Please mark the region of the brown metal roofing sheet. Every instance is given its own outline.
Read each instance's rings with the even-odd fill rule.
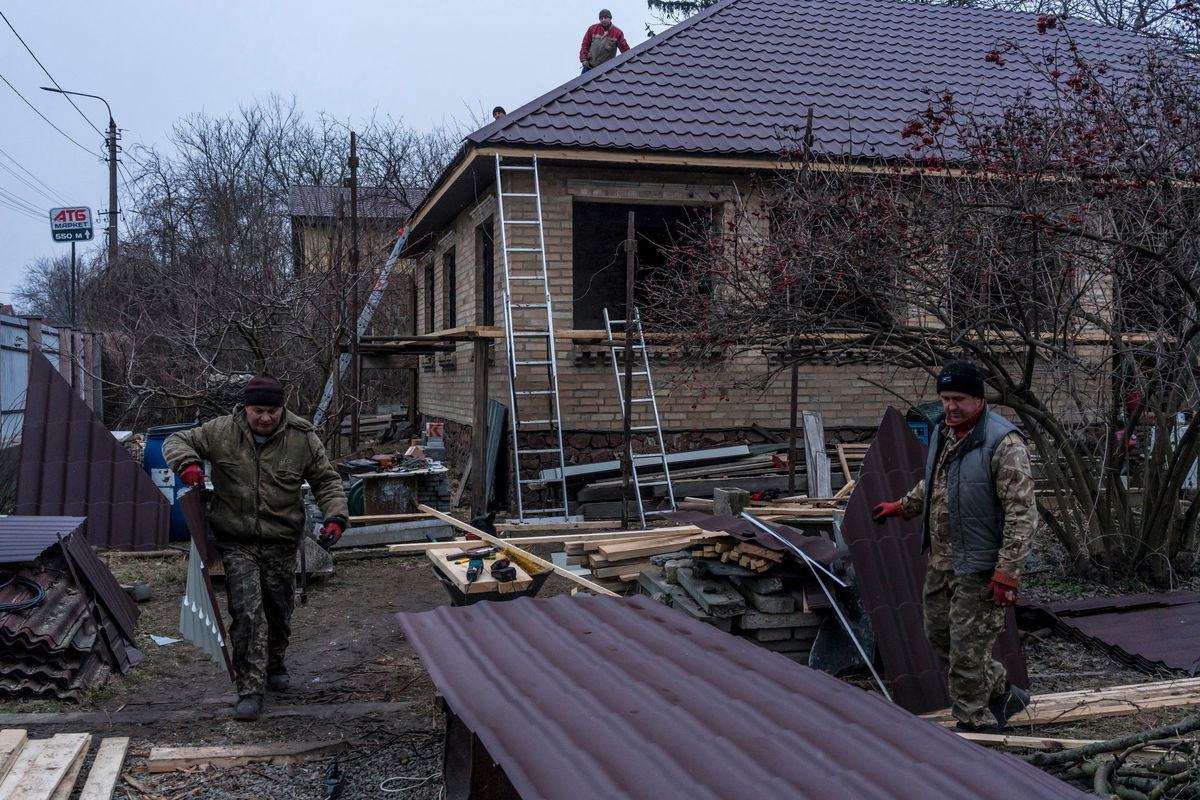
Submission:
[[[35,559],[49,547],[58,543],[60,537],[65,537],[76,531],[86,520],[81,517],[30,516],[9,516],[0,518],[0,563],[30,561]]]
[[[896,517],[880,525],[873,522],[871,511],[879,502],[899,499],[923,477],[926,447],[912,434],[899,410],[888,407],[875,440],[864,459],[856,487],[848,503],[841,530],[857,573],[856,582],[871,620],[886,677],[892,684],[895,701],[915,714],[942,709],[949,704],[947,665],[935,654],[923,631],[923,585],[927,558],[921,548],[923,536],[921,518],[906,521]],[[1024,687],[1029,684],[1016,630],[1015,612],[1009,611],[1007,628],[998,641],[993,655],[1005,664],[1010,681]]]
[[[124,550],[155,550],[166,545],[169,509],[168,501],[141,468],[44,356],[32,353],[21,447],[15,513],[30,516],[87,516],[84,535],[94,546]]]
[[[1035,608],[1049,615],[1060,630],[1086,643],[1105,649],[1117,660],[1148,672],[1154,672],[1163,668],[1182,670],[1195,674],[1200,670],[1200,592],[1170,592],[1087,599],[1046,604]]]
[[[122,588],[109,568],[96,554],[86,540],[78,536],[66,538],[66,552],[80,574],[80,580],[86,582],[93,595],[106,613],[115,623],[131,649],[136,635],[135,627],[140,610],[130,597]]]
[[[1077,19],[1039,36],[1035,14],[872,0],[726,0],[472,133],[467,141],[479,144],[776,156],[802,139],[808,110],[812,108],[815,151],[830,156],[904,157],[908,154],[900,134],[907,123],[927,106],[931,93],[949,91],[979,114],[996,113],[1002,104],[1020,98],[1027,89],[1047,92],[1036,76],[1041,53],[1064,49],[1073,41],[1088,58],[1107,60],[1115,71],[1124,67],[1124,59],[1140,57],[1147,45],[1141,36]],[[1009,41],[1021,46],[1024,56],[1008,58],[1004,66],[985,62],[986,53]]]
[[[210,568],[220,557],[212,545],[212,536],[208,523],[202,490],[192,487],[178,498],[190,533],[192,547],[188,567],[186,592],[181,605],[180,632],[215,661],[223,662],[229,676],[233,680],[234,674],[227,633],[210,577]]]
[[[702,800],[758,798],[888,800],[1081,798],[1085,795],[1013,757],[975,745],[872,694],[701,623],[647,598],[559,596],[441,608],[423,613],[401,613],[396,616],[451,709],[472,729],[524,800],[595,800],[687,798]]]

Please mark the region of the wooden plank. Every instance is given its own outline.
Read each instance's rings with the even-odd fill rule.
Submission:
[[[468,582],[467,577],[468,563],[459,563],[447,557],[452,554],[441,551],[427,551],[427,556],[437,569],[445,575],[462,591],[467,594],[492,592],[502,594],[506,594],[524,590],[532,586],[532,579],[526,571],[514,563],[517,574],[516,580],[505,582],[498,581],[489,573],[494,560],[483,560],[482,569],[476,580]]]
[[[617,524],[609,521],[581,521],[579,522],[533,523],[500,522],[495,524],[497,531],[522,533],[529,532],[548,532],[586,530],[604,530],[611,529]]]
[[[848,484],[853,480],[847,457],[845,447],[841,442],[836,445],[836,450],[846,483]]]
[[[802,414],[805,437],[806,470],[810,495],[826,497],[832,495],[829,459],[826,453],[825,437],[822,416],[818,411],[804,410]]]
[[[18,755],[28,740],[27,730],[19,729],[6,729],[0,732],[0,783],[6,777],[16,760]]]
[[[55,791],[50,796],[49,800],[69,800],[74,790],[77,780],[87,756],[88,747],[84,747],[78,753]]]
[[[472,449],[468,464],[468,471],[473,463],[478,465],[476,477],[472,484],[472,494],[471,513],[473,518],[486,514],[488,502],[487,491],[487,457],[489,398],[489,366],[488,362],[489,342],[485,339],[476,339],[472,346],[473,372],[472,411]],[[467,483],[467,471],[464,471],[458,496],[461,501],[461,487]],[[455,500],[454,506],[460,504]]]
[[[91,740],[91,735],[86,733],[57,734],[48,740],[44,740],[35,757],[29,760],[22,769],[21,759],[0,786],[0,796],[8,800],[48,800],[64,780],[80,752],[86,750]],[[22,751],[22,756],[31,749],[32,741]]]
[[[1010,719],[1014,725],[1059,723],[1108,716],[1135,714],[1147,709],[1185,706],[1200,703],[1200,677],[1177,680],[1084,690],[1034,696],[1029,707]],[[947,727],[953,727],[956,722],[948,709],[921,715],[925,718]]]
[[[349,743],[344,740],[220,746],[178,747],[152,747],[146,763],[147,771],[153,773],[182,770],[197,766],[231,767],[263,762],[276,765],[297,763],[324,758],[345,750]]]
[[[639,573],[643,570],[653,569],[654,565],[648,561],[638,561],[634,562],[626,562],[592,569],[593,574],[598,578],[611,578],[615,577],[621,580],[636,580]],[[623,577],[633,574],[633,578]]]
[[[465,532],[472,533],[481,539],[490,543],[513,550],[527,560],[551,570],[588,590],[601,595],[618,596],[613,592],[572,572],[564,567],[560,567],[527,551],[513,546],[511,542],[478,529],[449,515],[436,510],[422,503],[417,509],[426,512]]]
[[[474,459],[473,452],[468,458],[467,462],[463,470],[453,494],[451,502],[451,507],[458,507],[460,504],[472,471]]]
[[[647,541],[658,538],[675,536],[688,532],[697,533],[701,530],[695,526],[678,526],[654,530],[622,531],[609,531],[597,533],[587,533],[505,538],[503,542],[517,545],[528,544],[559,543],[582,543],[606,541],[629,540]],[[395,553],[423,552],[427,550],[456,547],[462,549],[463,545],[477,546],[478,542],[473,540],[457,539],[439,542],[417,542],[388,545],[388,551]]]
[[[358,524],[367,525],[400,521],[417,520],[422,520],[429,519],[429,515],[422,513],[396,513],[394,514],[360,515],[348,517],[351,525]]]
[[[111,800],[121,773],[130,740],[129,737],[109,737],[101,740],[94,760],[78,800]]]
[[[693,536],[677,537],[646,542],[619,542],[600,544],[597,551],[605,558],[609,560],[625,560],[670,552],[687,547],[696,542],[707,538],[714,534],[698,534]]]
[[[49,743],[50,739],[28,739],[20,751],[16,753],[9,770],[3,781],[0,781],[0,797],[8,800],[17,787],[23,782],[32,765]]]

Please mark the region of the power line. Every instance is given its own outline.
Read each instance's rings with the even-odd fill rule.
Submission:
[[[28,175],[38,186],[23,177],[6,164],[0,163],[0,167],[7,171],[29,188],[32,189],[53,202],[69,206],[69,202],[63,200],[63,195],[55,190],[40,179],[0,147],[0,154],[6,158]]]
[[[98,154],[89,149],[67,134],[51,121],[16,89],[11,82],[0,73],[0,79],[42,119],[59,133],[89,155],[95,156]]]
[[[19,205],[10,202],[1,197],[0,198],[0,207],[6,208],[17,213],[19,213],[34,219],[41,220],[44,218],[42,214],[36,214]]]
[[[39,204],[32,202],[25,198],[0,186],[0,196],[2,196],[11,202],[20,204],[32,212],[41,214],[44,210]]]
[[[0,16],[34,60],[52,82],[86,122],[99,134],[103,137],[105,134],[98,128],[91,121],[78,107],[68,94],[65,92],[25,41],[16,30],[12,24],[7,18],[1,10]]]

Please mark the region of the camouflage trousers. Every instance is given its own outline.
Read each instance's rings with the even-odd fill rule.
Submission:
[[[264,693],[267,674],[284,668],[284,656],[290,640],[292,611],[294,607],[296,544],[267,545],[219,544],[224,564],[226,589],[231,622],[229,631],[237,692],[239,696]]]
[[[924,621],[926,635],[938,655],[949,662],[949,689],[952,700],[952,712],[956,720],[978,726],[995,725],[995,720],[988,708],[988,702],[1006,690],[1006,674],[1003,665],[992,658],[992,649],[1005,624],[1006,609],[995,606],[988,594],[991,572],[956,575],[953,571],[928,568],[924,588]]]

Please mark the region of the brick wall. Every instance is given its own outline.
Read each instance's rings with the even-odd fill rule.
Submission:
[[[544,234],[557,330],[572,328],[572,209],[575,199],[596,202],[710,205],[720,216],[723,201],[746,188],[741,178],[715,173],[541,165],[540,171]],[[664,428],[733,429],[757,423],[772,428],[789,424],[790,370],[771,378],[766,356],[716,363],[704,375],[686,377],[667,351],[655,353],[651,364]],[[799,407],[821,411],[827,426],[874,426],[888,404],[901,406],[933,399],[933,389],[924,375],[878,366],[813,364],[800,368]],[[560,342],[557,351],[562,409],[565,430],[620,430],[620,419],[615,382],[607,351],[592,345]],[[458,286],[454,287],[459,325],[479,324],[477,273],[479,269],[478,226],[497,218],[495,198],[490,190],[478,203],[463,210],[420,262],[436,265],[434,295],[439,300],[447,295],[442,266],[446,251],[454,250]],[[426,416],[469,425],[472,419],[473,378],[472,345],[464,342],[453,352],[423,357],[419,380],[419,408]],[[508,405],[504,342],[496,341],[492,349],[489,395]],[[503,318],[502,297],[503,269],[497,232],[495,318],[499,325]],[[425,269],[415,268],[418,297],[425,298]],[[426,330],[425,303],[420,302],[418,330]],[[444,328],[440,301],[434,328]]]

